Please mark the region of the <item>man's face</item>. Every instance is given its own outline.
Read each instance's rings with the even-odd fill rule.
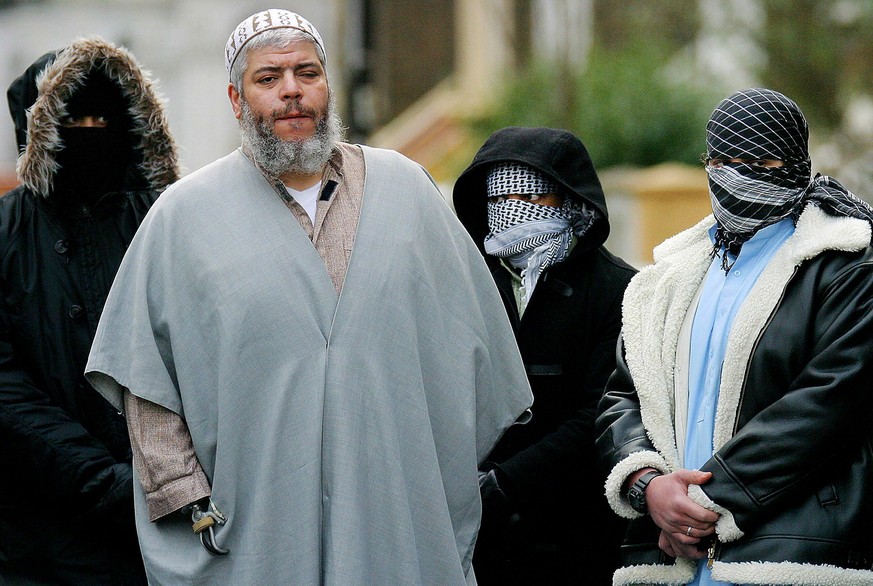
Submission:
[[[242,79],[243,98],[231,84],[228,90],[235,117],[240,120],[242,116],[241,100],[245,100],[257,121],[269,125],[276,137],[284,141],[301,142],[311,138],[315,134],[318,123],[326,117],[328,108],[328,88],[326,75],[313,44],[306,41],[297,41],[284,48],[266,47],[249,51],[247,67]]]

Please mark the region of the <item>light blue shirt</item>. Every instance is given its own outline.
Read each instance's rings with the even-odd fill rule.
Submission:
[[[795,226],[789,217],[760,230],[742,246],[740,253],[730,270],[725,274],[720,256],[714,258],[704,279],[692,326],[690,345],[688,413],[684,462],[685,469],[698,469],[712,457],[714,423],[719,391],[721,372],[728,338],[735,316],[759,276],[775,253],[794,232]],[[727,583],[713,581],[705,560],[701,560],[696,578],[691,584],[700,586],[723,585]],[[710,237],[714,236],[715,226],[710,230]]]

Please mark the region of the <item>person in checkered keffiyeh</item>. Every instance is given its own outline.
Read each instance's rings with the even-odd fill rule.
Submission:
[[[528,424],[512,426],[479,469],[484,514],[473,560],[479,585],[546,584],[607,584],[618,563],[619,544],[625,523],[610,511],[603,494],[604,477],[596,469],[593,428],[595,409],[607,379],[614,368],[622,295],[635,270],[603,246],[610,228],[605,197],[593,163],[582,141],[570,132],[558,129],[509,127],[493,133],[455,184],[454,203],[458,215],[486,259],[513,326],[534,394],[533,416]]]

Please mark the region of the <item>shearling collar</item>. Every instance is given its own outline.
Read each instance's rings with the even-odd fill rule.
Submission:
[[[92,69],[99,68],[111,79],[117,82],[130,102],[129,113],[132,120],[132,133],[139,139],[134,143],[136,171],[152,189],[163,189],[178,178],[179,170],[175,143],[170,134],[162,103],[146,71],[141,70],[134,57],[126,50],[98,38],[78,39],[63,51],[36,77],[38,96],[27,114],[27,144],[17,163],[18,179],[33,193],[46,197],[51,193],[57,166],[55,154],[62,146],[58,131],[61,119],[66,115],[66,102]]]

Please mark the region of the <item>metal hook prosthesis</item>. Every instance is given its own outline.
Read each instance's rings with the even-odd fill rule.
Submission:
[[[205,549],[214,555],[225,555],[229,553],[229,549],[225,549],[220,547],[216,544],[214,530],[215,525],[223,525],[226,521],[226,517],[221,513],[210,499],[208,509],[204,510],[199,503],[194,503],[191,508],[192,531],[198,535],[200,540]]]

